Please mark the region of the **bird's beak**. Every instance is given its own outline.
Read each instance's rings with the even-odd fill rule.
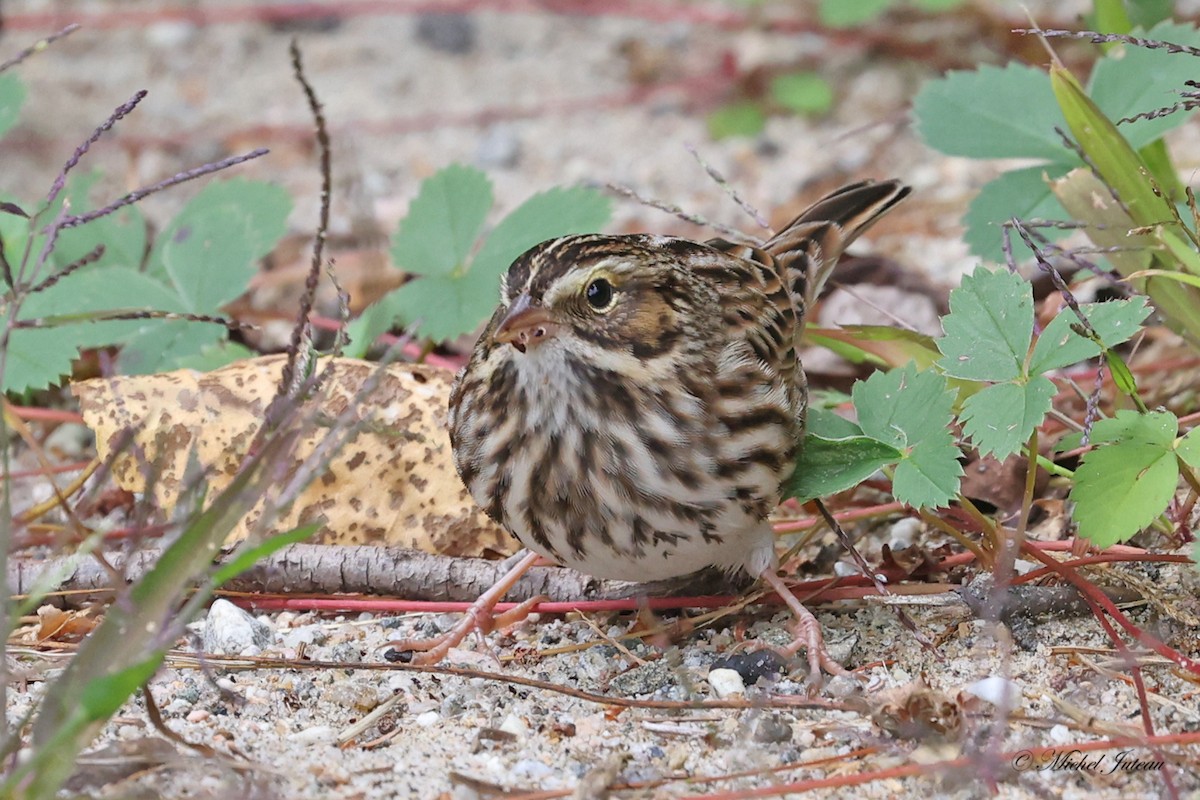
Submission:
[[[512,305],[492,336],[495,343],[509,343],[520,352],[525,352],[528,347],[537,345],[556,335],[559,325],[552,320],[547,310],[539,304],[535,304],[527,294],[522,294]]]

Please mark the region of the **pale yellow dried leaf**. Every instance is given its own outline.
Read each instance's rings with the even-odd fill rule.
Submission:
[[[452,376],[442,369],[412,364],[391,364],[370,396],[355,398],[378,365],[352,359],[321,359],[316,368],[331,372],[316,400],[325,419],[332,420],[354,403],[357,418],[369,423],[341,449],[324,474],[310,484],[287,514],[274,522],[269,530],[280,532],[324,515],[325,524],[312,541],[341,544],[387,544],[454,556],[492,556],[509,554],[519,549],[514,540],[483,514],[466,492],[453,467],[446,417]],[[192,448],[209,477],[209,497],[229,483],[263,419],[280,379],[285,357],[278,355],[237,362],[209,373],[186,370],[147,376],[122,376],[84,381],[73,386],[86,423],[95,431],[100,457],[107,458],[126,430],[134,431],[134,444],[116,455],[112,472],[122,489],[145,492],[147,473],[159,472],[152,486],[156,502],[169,512],[178,501],[181,482]],[[313,423],[293,454],[297,464],[310,454],[329,428]],[[234,531],[229,541],[241,540],[261,514],[261,502]],[[133,457],[139,449],[145,460]]]

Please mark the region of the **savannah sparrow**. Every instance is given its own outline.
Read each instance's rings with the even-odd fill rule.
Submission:
[[[818,622],[780,581],[769,514],[778,502],[804,430],[808,386],[796,353],[807,310],[845,247],[910,191],[896,180],[851,184],[819,200],[760,248],[715,239],[704,243],[657,235],[574,235],[543,242],[516,259],[502,281],[500,304],[459,375],[450,400],[450,431],[457,469],[475,501],[531,550],[500,583],[478,600],[461,624],[438,640],[394,642],[401,650],[426,650],[417,661],[437,661],[472,629],[491,630],[493,605],[539,557],[602,578],[647,581],[679,576],[712,566],[760,577],[788,603],[799,620],[794,651],[805,646],[813,674],[844,671],[826,653]]]

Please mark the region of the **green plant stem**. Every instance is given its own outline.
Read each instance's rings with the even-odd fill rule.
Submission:
[[[973,502],[960,493],[956,498],[960,505],[980,526],[984,533],[984,537],[991,543],[994,552],[1000,547],[1000,535],[996,524],[987,515],[983,514]],[[990,566],[994,561],[990,556],[985,563]]]
[[[1035,457],[1037,465],[1052,475],[1069,479],[1074,479],[1074,472],[1053,462],[1053,461],[1039,454]]]

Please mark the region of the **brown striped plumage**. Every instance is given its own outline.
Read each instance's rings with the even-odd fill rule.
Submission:
[[[803,430],[808,391],[796,351],[806,310],[846,245],[909,192],[896,181],[849,185],[814,204],[760,249],[718,240],[703,243],[654,235],[576,235],[544,242],[517,258],[502,282],[502,301],[459,376],[450,403],[451,440],[459,473],[475,500],[528,547],[547,558],[598,577],[643,581],[679,576],[711,565],[761,576],[777,564],[768,518],[790,473]]]

